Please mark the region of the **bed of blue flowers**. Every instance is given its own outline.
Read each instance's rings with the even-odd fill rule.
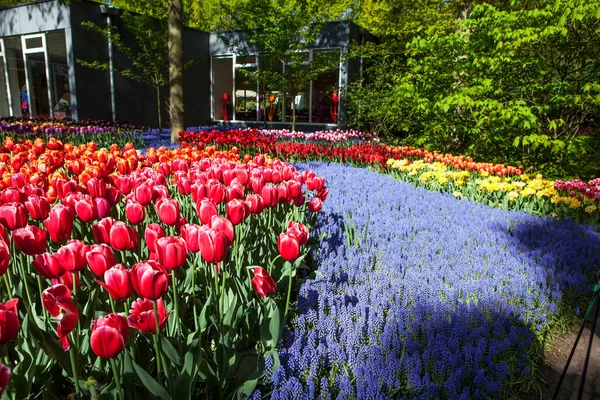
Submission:
[[[534,355],[543,332],[557,313],[572,312],[573,304],[564,302],[566,298],[589,293],[600,257],[600,235],[591,228],[571,222],[494,209],[447,194],[432,192],[395,181],[392,177],[352,166],[312,162],[297,167],[311,169],[325,177],[330,193],[314,235],[328,234],[314,254],[318,268],[317,278],[303,282],[300,290],[296,316],[288,327],[277,360],[270,359],[271,365],[282,364],[270,374],[272,399],[367,399],[400,398],[482,399],[507,397],[516,383],[528,380],[535,369]]]

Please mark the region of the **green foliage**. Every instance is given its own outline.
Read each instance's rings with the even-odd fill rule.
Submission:
[[[373,63],[368,69],[370,80],[353,90],[353,108],[362,112],[352,123],[363,127],[369,123],[384,133],[407,133],[409,143],[456,153],[468,153],[485,161],[519,164],[553,175],[590,177],[600,170],[599,139],[592,133],[596,126],[594,116],[599,112],[600,88],[600,25],[596,14],[600,7],[600,1],[573,0],[565,2],[542,1],[535,5],[518,3],[476,4],[466,10],[456,3],[449,3],[428,15],[436,22],[426,31],[404,29],[395,38],[410,38],[404,51],[385,53],[403,47],[395,42],[364,48]],[[456,19],[456,14],[469,17]]]

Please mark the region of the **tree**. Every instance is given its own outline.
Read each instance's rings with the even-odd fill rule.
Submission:
[[[555,175],[579,175],[583,177],[594,175],[600,167],[599,139],[588,132],[597,126],[595,118],[600,107],[600,24],[594,13],[600,6],[600,1],[571,0],[565,3],[541,0],[537,2],[516,2],[472,3],[469,16],[455,12],[466,4],[448,3],[438,12],[446,11],[452,22],[443,29],[413,37],[402,54],[406,59],[388,79],[392,82],[370,117],[376,118],[392,132],[404,131],[408,134],[410,143],[458,153],[465,152],[489,161],[519,163]]]
[[[125,44],[122,38],[122,33],[117,31],[115,25],[100,27],[90,22],[83,22],[84,26],[103,35],[107,40],[111,40],[114,47],[127,56],[131,63],[131,68],[115,69],[118,73],[129,79],[142,83],[150,84],[156,90],[157,114],[158,127],[162,127],[160,95],[160,90],[167,82],[166,74],[169,63],[167,40],[167,31],[165,21],[159,20],[143,15],[136,14],[125,11],[121,17],[125,27],[130,31],[135,39],[135,46],[131,47]],[[96,69],[108,70],[108,63],[95,61],[91,62],[79,59],[76,61],[85,66]]]
[[[335,61],[326,55],[320,56],[311,63],[306,59],[307,50],[312,46],[325,25],[331,17],[330,13],[320,11],[328,8],[318,2],[306,0],[223,0],[221,4],[223,17],[218,26],[214,27],[221,38],[235,54],[244,55],[255,52],[260,56],[259,70],[254,72],[246,70],[245,74],[259,84],[259,92],[266,98],[268,88],[293,97],[297,96],[301,89],[320,74],[339,64],[339,56]],[[294,101],[292,101],[292,129],[295,129],[296,110]],[[229,32],[234,30],[244,32],[242,38],[230,35]]]
[[[184,115],[184,66],[183,43],[182,0],[169,0],[168,34],[169,38],[168,44],[169,56],[169,76],[170,98],[171,143],[178,143],[178,134],[185,129]]]

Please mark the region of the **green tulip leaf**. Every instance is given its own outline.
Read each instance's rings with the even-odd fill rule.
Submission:
[[[181,357],[179,355],[177,351],[169,339],[163,336],[161,339],[161,343],[164,354],[177,366],[180,367],[182,363],[181,361]]]
[[[174,384],[174,399],[191,399],[195,389],[201,358],[201,354],[198,350],[194,352],[188,352],[185,356],[184,367],[178,376]]]
[[[141,367],[133,360],[131,360],[135,372],[146,389],[153,395],[157,397],[162,400],[172,400],[172,399],[168,392]]]

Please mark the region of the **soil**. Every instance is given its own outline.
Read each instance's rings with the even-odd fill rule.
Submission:
[[[560,336],[552,341],[546,348],[543,365],[540,366],[541,392],[523,394],[523,400],[551,400],[576,339],[579,328]],[[591,323],[588,322],[579,341],[568,370],[557,397],[558,400],[577,400],[590,334]],[[583,400],[600,399],[600,319],[594,331],[594,337],[588,365],[582,398]]]

